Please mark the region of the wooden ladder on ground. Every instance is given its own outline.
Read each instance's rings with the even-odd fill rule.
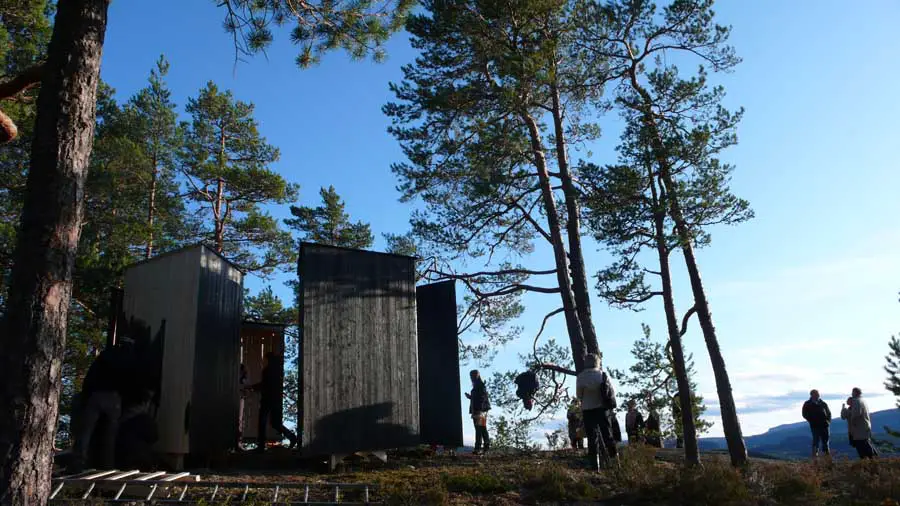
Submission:
[[[381,504],[372,500],[375,490],[374,485],[366,484],[273,482],[266,483],[201,481],[199,476],[188,473],[168,474],[164,472],[121,471],[117,470],[105,471],[90,470],[84,473],[56,478],[52,482],[50,504],[196,504],[201,501],[205,504],[226,504],[242,503],[283,505],[291,504],[312,505],[355,505]]]

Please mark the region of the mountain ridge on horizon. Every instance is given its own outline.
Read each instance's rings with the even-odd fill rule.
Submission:
[[[807,421],[800,421],[775,426],[760,434],[744,437],[748,450],[779,458],[796,459],[809,457],[811,449],[811,436]],[[886,433],[884,426],[900,430],[900,408],[871,412],[873,439],[887,441],[900,447],[900,439]],[[837,417],[832,419],[831,428],[831,447],[834,453],[855,455],[855,451],[849,444],[847,422],[839,418],[839,413]],[[699,440],[700,450],[717,450],[726,448],[725,437],[704,437]]]

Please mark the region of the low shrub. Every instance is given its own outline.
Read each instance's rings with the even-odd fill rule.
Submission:
[[[765,468],[764,473],[770,484],[770,495],[777,503],[803,506],[807,505],[811,506],[823,504],[829,499],[822,487],[822,478],[818,469],[807,464],[796,464],[792,465],[770,465]]]
[[[529,471],[525,478],[524,486],[528,495],[536,501],[557,502],[589,501],[598,499],[600,495],[599,490],[591,483],[584,478],[579,478],[574,476],[564,468],[555,464],[547,464],[535,470]]]
[[[494,475],[486,472],[478,472],[466,471],[466,472],[450,474],[444,473],[442,479],[448,491],[455,493],[466,493],[476,495],[501,494],[513,489],[511,485],[503,481]]]
[[[687,504],[699,506],[739,506],[751,503],[752,496],[743,476],[738,470],[723,462],[714,461],[705,463],[703,467],[689,468],[682,469],[673,491],[673,496],[677,499],[679,504]]]

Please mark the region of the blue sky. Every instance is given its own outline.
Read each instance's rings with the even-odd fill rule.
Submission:
[[[757,218],[738,227],[713,230],[713,243],[698,256],[746,435],[758,433],[772,426],[799,420],[799,404],[810,388],[818,388],[836,408],[855,385],[867,392],[871,410],[893,407],[893,399],[883,394],[883,365],[889,337],[900,329],[898,295],[900,288],[900,210],[896,120],[900,115],[895,83],[900,82],[900,57],[896,54],[895,21],[900,18],[900,4],[890,0],[875,0],[852,5],[834,0],[814,2],[719,2],[719,21],[733,26],[732,42],[745,61],[731,74],[714,78],[728,89],[728,105],[746,107],[739,144],[724,155],[735,166],[734,191],[751,202]],[[235,66],[232,42],[222,29],[223,14],[212,1],[161,0],[154,2],[112,2],[101,75],[124,99],[142,86],[157,57],[163,52],[172,64],[168,81],[180,109],[209,79],[233,91],[237,98],[255,103],[261,132],[282,151],[275,169],[301,187],[301,203],[317,204],[319,186],[335,185],[352,216],[370,222],[382,248],[381,232],[405,232],[411,207],[399,202],[389,164],[403,160],[398,144],[386,132],[388,121],[379,108],[391,98],[386,85],[401,78],[400,66],[416,57],[403,33],[388,43],[389,58],[386,63],[352,62],[343,52],[326,56],[320,66],[302,71],[294,66],[295,48],[282,36],[267,53]],[[594,300],[595,321],[607,365],[627,368],[631,342],[640,335],[640,322],[649,323],[658,339],[664,334],[660,303],[653,302],[641,313],[613,310]],[[699,390],[709,400],[711,419],[717,422],[715,387],[701,335],[694,320],[684,343],[697,361]],[[559,304],[553,296],[528,296],[526,314],[520,322],[532,336],[544,314]],[[604,137],[590,147],[595,163],[612,162],[618,133],[612,117]],[[531,347],[527,337],[503,350],[495,365],[499,369],[516,368],[516,354]],[[689,291],[677,257],[676,302],[681,311],[688,309]],[[604,267],[609,257],[589,242],[585,261],[592,272]],[[566,341],[562,320],[552,320],[544,335]],[[287,299],[283,276],[270,283]],[[548,253],[537,252],[534,263],[547,264]],[[265,283],[249,278],[245,284],[255,291]],[[270,209],[278,217],[287,214],[286,206]],[[465,423],[466,437],[471,441],[472,429]],[[710,434],[720,435],[719,422]]]

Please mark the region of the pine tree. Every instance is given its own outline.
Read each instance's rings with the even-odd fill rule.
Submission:
[[[472,314],[502,303],[513,309],[523,293],[551,293],[560,298],[561,308],[547,315],[564,314],[574,363],[580,369],[585,352],[599,352],[592,320],[581,245],[580,196],[573,183],[568,155],[569,143],[597,138],[598,127],[583,119],[602,89],[603,58],[585,58],[571,37],[574,3],[525,0],[515,2],[424,2],[424,13],[412,16],[406,26],[422,56],[404,68],[404,81],[390,86],[398,100],[383,107],[394,123],[390,130],[403,147],[408,162],[393,165],[405,200],[421,199],[425,208],[412,217],[414,234],[441,254],[429,273],[430,279],[459,279],[473,298]],[[543,268],[526,267],[519,262],[534,250],[536,241],[551,251],[554,265]],[[483,262],[485,266],[458,271],[452,267],[463,260]],[[504,341],[518,336],[515,332],[500,334]],[[512,309],[500,314],[517,315]]]
[[[279,157],[278,150],[262,137],[253,118],[253,105],[235,100],[230,91],[222,92],[210,81],[196,98],[189,99],[186,110],[192,117],[192,122],[186,128],[186,146],[182,161],[189,186],[190,199],[198,204],[203,217],[203,237],[217,252],[221,253],[248,272],[267,274],[280,267],[291,264],[295,255],[289,233],[279,229],[277,221],[259,207],[264,203],[287,203],[296,196],[296,188],[269,168]]]
[[[629,401],[634,400],[639,407],[655,411],[660,417],[662,437],[674,437],[679,440],[685,439],[684,424],[681,416],[680,389],[677,384],[674,360],[670,350],[671,346],[652,339],[650,327],[642,323],[643,335],[632,345],[631,354],[636,361],[625,371],[610,368],[610,374],[622,388],[624,393],[621,408],[626,409]],[[689,381],[691,394],[689,403],[693,416],[689,419],[697,436],[711,429],[712,423],[701,418],[706,409],[702,396],[696,394],[696,384],[693,379],[695,374],[692,357],[688,355],[685,359],[686,375]]]
[[[884,385],[887,390],[896,398],[897,407],[900,407],[900,339],[896,336],[892,336],[889,342],[889,353],[885,358],[887,364],[883,367],[888,376]],[[892,437],[900,438],[900,429],[884,427],[885,429]]]
[[[370,248],[374,241],[370,225],[361,221],[351,223],[350,216],[345,211],[345,204],[337,193],[333,186],[319,189],[322,205],[316,207],[298,206],[291,206],[290,210],[294,218],[286,219],[285,223],[291,228],[301,234],[301,240],[327,245],[358,249]]]
[[[58,371],[65,347],[66,323],[72,283],[72,273],[82,222],[83,195],[91,149],[100,61],[105,33],[109,0],[69,0],[59,3],[45,62],[25,69],[4,83],[0,97],[7,98],[40,81],[27,183],[22,194],[21,229],[17,235],[14,259],[3,322],[5,339],[0,342],[3,393],[0,397],[0,437],[15,444],[0,451],[0,501],[18,504],[44,504],[50,492],[50,451],[60,383],[57,375],[41,375],[35,371]],[[298,11],[294,2],[270,1],[265,4],[279,6],[282,14],[297,12],[298,30],[293,34],[295,39],[324,41],[319,50],[354,46],[342,42],[349,37],[366,45],[379,42],[400,24],[412,2],[389,3],[379,7],[367,2],[304,4]],[[287,18],[283,14],[260,19],[255,15],[266,10],[262,2],[235,0],[220,4],[227,10],[226,29],[238,35],[245,26],[264,27],[271,22],[279,24]],[[247,212],[245,232],[272,229],[270,217]],[[5,27],[9,24],[7,13],[35,6],[35,2],[5,2],[1,8]],[[283,251],[267,251],[258,266],[263,271],[282,260]],[[24,47],[42,44],[43,38],[28,35]],[[265,36],[255,37],[257,50],[265,46]],[[285,237],[277,242],[290,248],[290,240]],[[9,122],[4,122],[4,133],[11,134]],[[276,237],[255,237],[274,243]]]
[[[274,31],[290,22],[296,23],[290,34],[290,41],[301,48],[295,60],[297,65],[304,68],[318,62],[323,53],[339,48],[346,50],[355,60],[371,55],[377,61],[383,60],[386,55],[383,45],[391,34],[402,28],[408,12],[416,3],[412,0],[329,0],[296,2],[289,0],[224,0],[218,3],[226,12],[224,27],[234,38],[236,57],[264,52],[274,39]]]
[[[694,302],[691,312],[697,315],[713,368],[721,409],[723,427],[732,463],[737,466],[747,463],[747,454],[730,382],[695,255],[696,242],[708,242],[707,220],[691,221],[692,212],[702,216],[707,206],[713,222],[728,220],[738,222],[751,216],[747,203],[733,196],[728,186],[731,167],[714,158],[718,152],[736,142],[734,130],[742,112],[733,113],[720,106],[724,88],[707,89],[704,67],[693,77],[682,79],[676,66],[667,64],[663,53],[697,57],[717,71],[729,71],[740,61],[727,43],[730,29],[716,24],[711,0],[687,0],[673,2],[658,13],[653,3],[622,1],[591,5],[579,13],[586,18],[578,37],[589,42],[585,50],[608,61],[617,82],[617,104],[632,124],[639,124],[639,136],[654,167],[659,190],[664,193],[667,215],[672,221],[691,284]],[[685,191],[685,184],[690,181],[697,192]],[[713,202],[726,206],[717,208]]]
[[[0,503],[25,504],[45,504],[50,491],[53,432],[57,419],[61,364],[65,349],[67,321],[73,271],[83,217],[83,197],[92,143],[99,69],[109,0],[69,0],[58,5],[37,102],[30,161],[5,315],[0,343],[0,389],[0,435],[3,439],[0,462]]]
[[[18,223],[24,199],[25,187],[36,110],[36,102],[38,89],[36,85],[16,93],[15,100],[7,100],[2,103],[3,111],[17,127],[17,136],[13,141],[3,145],[0,151],[0,318],[5,313],[6,295],[17,236]],[[5,2],[0,5],[0,82],[8,83],[21,73],[38,64],[45,55],[51,32],[50,16],[53,6],[45,0],[24,0],[16,2]]]
[[[141,201],[145,203],[146,212],[144,258],[151,258],[156,251],[164,251],[172,246],[171,240],[177,238],[183,230],[183,215],[179,195],[179,187],[175,179],[178,153],[182,143],[182,133],[177,121],[176,105],[171,101],[171,94],[164,81],[169,69],[169,62],[161,55],[156,64],[156,68],[151,71],[147,86],[130,99],[124,111],[125,121],[129,122],[129,135],[141,145],[144,155],[134,169],[138,177],[145,182],[146,192]]]

